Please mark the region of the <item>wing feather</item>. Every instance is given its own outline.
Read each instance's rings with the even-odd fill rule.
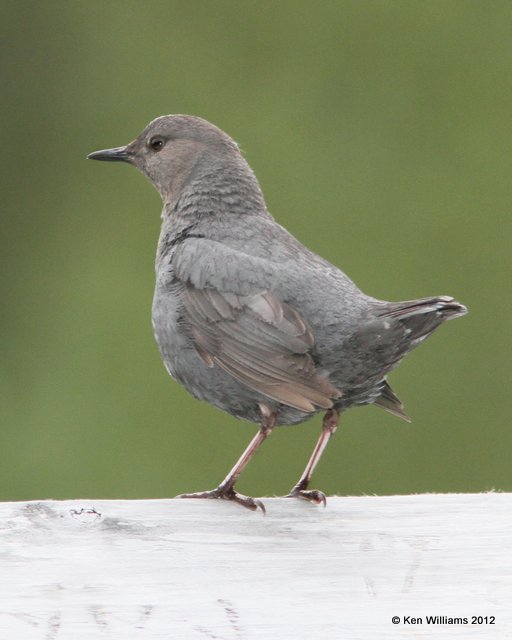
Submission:
[[[187,282],[183,290],[183,296],[185,315],[196,350],[207,366],[217,365],[244,385],[272,399],[305,412],[313,412],[317,408],[328,409],[341,394],[326,378],[318,374],[310,352],[314,344],[313,333],[297,311],[277,298],[273,293],[266,291],[244,296],[231,293],[224,293],[212,288],[200,289]]]

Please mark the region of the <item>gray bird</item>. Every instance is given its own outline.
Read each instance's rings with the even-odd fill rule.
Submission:
[[[241,419],[261,425],[258,432],[224,481],[215,490],[178,496],[185,498],[217,498],[235,501],[251,509],[264,508],[262,502],[234,491],[236,481],[261,443],[268,437],[276,425],[299,424],[318,412],[324,412],[322,433],[301,478],[288,495],[325,505],[325,494],[308,488],[312,474],[337,425],[341,411],[357,405],[374,404],[408,421],[403,406],[387,382],[386,374],[445,320],[464,315],[468,309],[448,295],[400,302],[381,301],[364,294],[344,273],[303,245],[273,219],[267,209],[259,183],[235,142],[223,131],[201,118],[185,115],[168,115],[153,120],[135,140],[126,146],[90,153],[88,159],[128,162],[140,170],[153,184],[163,199],[162,223],[156,258],[156,286],[153,304],[153,329],[167,371],[199,400],[205,401]]]

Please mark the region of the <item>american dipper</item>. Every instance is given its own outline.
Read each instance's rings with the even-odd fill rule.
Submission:
[[[374,404],[409,422],[402,404],[387,382],[386,374],[445,320],[464,315],[468,309],[451,297],[442,296],[397,302],[380,301],[361,292],[344,273],[303,245],[273,219],[266,206],[259,183],[235,142],[223,131],[201,118],[187,115],[168,115],[153,120],[129,145],[90,153],[88,159],[129,162],[141,171],[154,185],[163,199],[162,223],[156,258],[156,286],[152,312],[154,332],[167,371],[198,399],[205,401],[241,419],[259,424],[259,430],[229,474],[215,490],[178,496],[184,498],[217,498],[235,501],[251,509],[264,508],[262,502],[234,491],[235,482],[255,452],[276,426],[296,424],[324,411],[322,432],[304,472],[288,496],[326,504],[323,492],[307,489],[313,472],[337,425],[341,411],[356,405]]]

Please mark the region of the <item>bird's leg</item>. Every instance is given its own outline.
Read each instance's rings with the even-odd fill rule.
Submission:
[[[265,507],[261,501],[241,494],[234,490],[234,486],[240,475],[265,439],[271,434],[276,422],[276,414],[269,409],[266,405],[261,404],[259,405],[262,416],[261,426],[259,430],[234,466],[225,478],[216,489],[209,491],[178,495],[177,498],[190,498],[221,499],[234,501],[249,509],[254,510],[259,508],[265,513]]]
[[[334,409],[329,409],[325,414],[323,420],[322,431],[309,461],[301,477],[297,483],[286,497],[297,497],[318,504],[322,503],[326,505],[326,497],[324,493],[318,490],[306,490],[309,484],[313,473],[331,437],[337,429],[339,418],[339,412]]]

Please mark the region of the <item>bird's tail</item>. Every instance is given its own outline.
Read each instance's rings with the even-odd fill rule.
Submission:
[[[381,388],[381,393],[374,402],[375,405],[379,406],[390,413],[410,423],[411,419],[405,412],[403,403],[393,391],[385,378]]]
[[[384,318],[393,318],[401,324],[410,340],[408,350],[418,345],[426,338],[441,324],[446,320],[467,314],[467,308],[452,297],[444,296],[408,301],[385,303],[378,315]],[[384,378],[380,396],[375,400],[375,404],[389,412],[409,422],[410,418],[404,411],[403,405]]]
[[[387,303],[379,314],[382,317],[392,317],[400,321],[406,329],[410,331],[410,337],[412,342],[417,344],[432,333],[436,328],[446,320],[455,318],[467,314],[467,308],[450,296],[439,296],[437,297],[407,301]]]

